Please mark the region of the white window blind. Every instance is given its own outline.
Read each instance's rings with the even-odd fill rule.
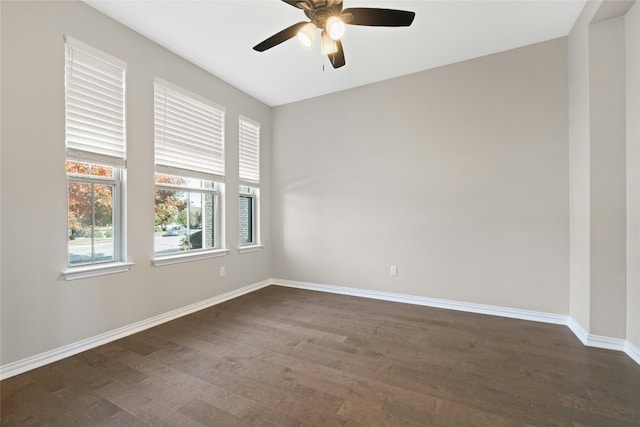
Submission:
[[[212,102],[162,80],[156,79],[154,88],[155,134],[155,157],[156,171],[172,175],[187,176],[211,180],[223,181],[225,172],[224,161],[224,129],[225,109]]]
[[[239,177],[241,185],[249,185],[254,186],[259,183],[260,179],[259,158],[259,150],[260,124],[250,119],[241,116],[239,120]]]
[[[126,64],[122,61],[69,37],[65,37],[65,115],[67,157],[74,160],[107,164],[122,167],[126,166],[125,76]]]

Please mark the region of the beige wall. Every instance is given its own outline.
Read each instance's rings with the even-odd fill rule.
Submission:
[[[608,337],[637,343],[638,318],[640,309],[638,302],[638,271],[639,235],[633,231],[638,229],[638,125],[638,41],[637,4],[629,11],[633,1],[589,1],[569,36],[569,128],[571,192],[570,283],[570,314],[587,335]]]
[[[640,350],[640,3],[636,2],[625,16],[626,46],[626,92],[627,114],[626,118],[627,140],[627,283],[627,340]]]
[[[276,108],[274,114],[273,195],[274,275],[279,278],[564,314],[568,312],[569,298],[568,275],[568,229],[567,46],[563,38]],[[398,265],[398,277],[389,277],[389,265]]]
[[[589,31],[589,92],[590,136],[589,140],[590,158],[590,278],[591,282],[590,313],[590,333],[609,337],[624,338],[626,317],[626,230],[625,155],[626,135],[624,17],[618,17],[591,24]]]
[[[569,161],[570,177],[570,304],[569,315],[586,330],[589,330],[589,322],[590,290],[586,284],[590,282],[590,224],[591,220],[590,197],[590,152],[588,143],[590,134],[589,117],[589,80],[588,27],[601,2],[593,1],[587,3],[568,37],[569,139],[570,157]]]
[[[2,234],[1,288],[1,361],[2,365],[161,314],[271,277],[270,222],[271,109],[259,102],[80,2],[17,2],[1,1],[2,14],[2,99],[1,222]],[[64,125],[64,33],[128,62],[127,103],[128,134],[127,211],[129,260],[135,262],[130,272],[67,282],[60,276],[66,265],[66,195]],[[150,261],[153,255],[153,79],[155,75],[226,106],[227,243],[231,250],[230,256],[153,268]],[[258,253],[237,254],[237,142],[239,113],[262,122],[263,233],[266,249]],[[226,278],[218,277],[219,266],[226,266]]]

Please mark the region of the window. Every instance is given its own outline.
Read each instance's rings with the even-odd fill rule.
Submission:
[[[248,186],[240,186],[239,224],[240,238],[240,245],[249,245],[256,244],[255,238],[254,225],[256,221],[255,215],[256,211],[255,207],[256,193],[256,189]]]
[[[74,267],[121,261],[124,257],[122,217],[122,184],[126,166],[125,91],[125,78],[126,64],[119,60],[69,37],[65,37],[65,92],[66,168],[68,192],[68,265]]]
[[[203,249],[213,249],[217,248],[219,224],[218,210],[219,196],[218,184],[212,181],[157,174],[155,180],[155,220],[157,229],[154,240],[155,252],[156,256],[168,255],[190,250]]]
[[[240,180],[239,195],[239,239],[240,247],[257,247],[260,245],[259,236],[259,188],[260,184],[259,153],[260,124],[250,119],[241,116],[239,120],[239,176]]]
[[[155,133],[155,220],[154,253],[158,257],[211,251],[224,248],[222,206],[224,183],[224,109],[208,100],[157,78],[154,89]]]
[[[78,162],[67,160],[66,166],[68,185],[68,215],[69,233],[68,256],[70,265],[87,264],[119,260],[119,255],[117,233],[113,235],[119,223],[117,216],[120,188],[119,169],[109,166]]]

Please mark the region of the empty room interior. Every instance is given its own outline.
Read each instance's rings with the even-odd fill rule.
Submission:
[[[254,426],[342,425],[363,426],[485,425],[640,426],[640,3],[634,0],[500,1],[265,0],[259,1],[4,1],[0,2],[1,81],[0,182],[0,365],[1,425]],[[334,17],[343,24],[338,35],[329,27]]]

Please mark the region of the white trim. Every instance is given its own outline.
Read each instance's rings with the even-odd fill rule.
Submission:
[[[127,159],[116,157],[109,155],[71,148],[67,148],[67,160],[85,163],[94,163],[111,166],[123,169],[127,167]]]
[[[189,178],[194,178],[209,181],[220,183],[225,183],[225,175],[214,174],[176,167],[171,166],[167,166],[160,164],[155,164],[155,174],[168,175],[176,177]],[[193,187],[177,187],[181,189],[190,188],[201,190],[203,188]],[[163,185],[162,183],[156,182],[155,185]]]
[[[577,338],[581,341],[583,345],[587,345],[589,335],[583,327],[573,318],[569,316],[568,318],[567,325]]]
[[[589,334],[585,345],[590,347],[599,348],[624,352],[625,350],[625,345],[626,341],[624,339],[608,337],[605,336]]]
[[[627,340],[625,346],[625,350],[624,350],[627,355],[639,365],[640,365],[640,348],[634,346],[631,342]]]
[[[260,289],[271,284],[270,279],[247,286],[177,309],[119,328],[70,344],[14,362],[0,366],[0,381],[19,374],[74,355],[93,348],[142,331],[178,318]]]
[[[633,356],[626,351],[627,345],[631,345],[629,342],[619,338],[615,338],[592,334],[588,333],[576,320],[571,317],[569,317],[567,325],[577,337],[585,346],[620,351],[627,353],[633,358]]]
[[[247,246],[242,246],[238,247],[238,253],[246,253],[259,251],[263,249],[265,245],[245,245]]]
[[[495,306],[416,296],[361,289],[320,284],[296,281],[277,279],[272,279],[274,285],[334,293],[397,302],[468,312],[493,315],[504,317],[548,323],[566,325],[568,316],[558,314]]]
[[[214,249],[216,250],[202,251],[189,251],[185,253],[181,253],[178,255],[170,255],[159,257],[152,259],[152,264],[157,267],[167,265],[200,260],[210,258],[225,256],[229,254],[229,249]]]
[[[99,263],[83,266],[71,267],[64,271],[62,273],[66,280],[74,280],[87,278],[116,273],[128,272],[134,264],[133,262],[111,262],[109,263]]]

